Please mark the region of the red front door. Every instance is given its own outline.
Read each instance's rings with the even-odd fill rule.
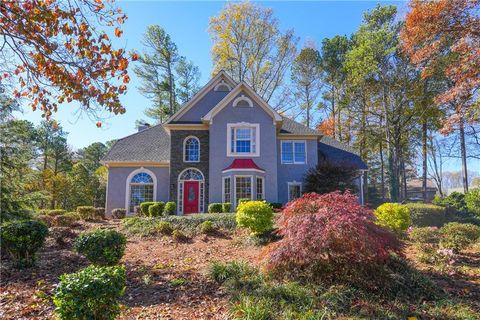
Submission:
[[[198,213],[199,211],[199,182],[197,181],[185,181],[184,184],[184,193],[183,197],[184,207],[184,214],[194,213]]]

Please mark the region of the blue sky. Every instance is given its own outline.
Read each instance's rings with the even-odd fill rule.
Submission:
[[[192,2],[180,1],[175,2],[157,1],[118,1],[117,5],[124,10],[128,17],[127,22],[123,25],[124,35],[116,44],[124,47],[128,50],[142,50],[141,38],[148,25],[159,24],[169,33],[177,45],[180,54],[185,56],[199,66],[202,75],[201,84],[206,83],[210,75],[211,65],[210,49],[212,44],[207,30],[209,18],[217,14],[226,3],[222,1],[203,2],[199,1]],[[312,40],[319,45],[323,38],[338,35],[349,35],[355,31],[361,22],[363,12],[371,9],[377,5],[378,1],[308,1],[304,2],[284,1],[258,2],[272,8],[283,30],[293,28],[296,35],[300,37],[301,46],[306,40]],[[55,117],[69,134],[68,142],[75,148],[81,148],[97,141],[103,142],[123,137],[136,131],[134,124],[137,119],[146,119],[142,112],[151,103],[139,93],[137,89],[139,82],[134,73],[130,71],[131,81],[128,93],[122,97],[122,101],[126,107],[127,111],[124,115],[110,117],[106,120],[101,128],[96,128],[95,121],[87,116],[76,113],[74,105],[65,105],[61,107]],[[41,120],[40,113],[26,110],[21,117],[37,123]],[[391,2],[381,1],[380,4],[394,4],[398,6],[399,14],[403,16],[407,9],[407,3],[403,1]],[[450,167],[454,170],[459,170],[459,164],[452,160]],[[471,163],[480,169],[480,163]]]

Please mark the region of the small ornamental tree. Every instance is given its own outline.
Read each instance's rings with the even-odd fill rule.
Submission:
[[[273,227],[273,209],[264,201],[247,201],[245,202],[240,202],[237,208],[236,219],[238,226],[243,228],[247,228],[251,231],[253,235],[260,235],[266,232],[271,230]]]
[[[279,241],[268,246],[265,253],[267,270],[271,271],[273,275],[282,278],[306,279],[310,281],[329,282],[341,280],[347,282],[354,283],[368,279],[370,275],[375,275],[376,268],[387,262],[391,252],[399,252],[400,246],[393,233],[375,224],[373,212],[359,204],[356,197],[349,192],[335,192],[323,195],[310,193],[288,204],[281,214],[277,222],[279,233],[283,238]]]
[[[323,194],[336,191],[344,191],[348,190],[355,192],[357,189],[356,179],[359,175],[356,169],[347,165],[338,164],[334,164],[327,161],[323,161],[314,168],[309,169],[305,175],[305,193],[314,192],[319,194]]]

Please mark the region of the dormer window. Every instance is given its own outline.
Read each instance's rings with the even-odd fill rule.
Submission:
[[[221,82],[220,82],[214,87],[214,91],[226,92],[231,91],[231,87],[222,79]]]
[[[240,95],[242,96],[236,98],[233,102],[233,107],[253,107],[253,103],[251,99],[250,99],[244,95]]]
[[[187,137],[184,141],[184,162],[199,162],[200,160],[200,143],[198,138],[196,137],[190,136],[192,137]]]
[[[227,156],[259,156],[260,152],[259,128],[259,124],[243,123],[238,123],[234,124],[227,124]]]

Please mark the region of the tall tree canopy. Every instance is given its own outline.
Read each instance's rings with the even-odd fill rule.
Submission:
[[[163,28],[158,25],[149,26],[143,38],[143,43],[146,51],[139,56],[139,64],[135,66],[134,71],[141,80],[140,92],[145,96],[152,100],[153,105],[145,110],[145,115],[156,120],[158,122],[162,122],[177,111],[179,105],[178,98],[183,103],[189,100],[192,95],[198,91],[198,81],[200,77],[199,69],[192,62],[187,60],[179,54],[177,46],[170,36]]]
[[[279,22],[274,16],[272,10],[250,2],[228,3],[218,15],[210,19],[209,30],[213,43],[212,53],[213,67],[213,74],[224,68],[236,81],[245,81],[261,96],[268,102],[274,95],[277,90],[284,82],[285,74],[295,57],[297,39],[294,35],[292,29],[282,33],[279,28]]]
[[[463,118],[472,121],[478,121],[480,117],[480,97],[478,93],[480,86],[480,18],[479,14],[480,0],[440,0],[436,1],[412,0],[410,4],[410,10],[407,14],[401,36],[404,50],[410,57],[412,62],[421,69],[423,78],[427,78],[435,74],[439,68],[452,83],[446,89],[438,95],[436,101],[440,104],[450,104],[454,105],[454,111],[445,123],[445,130],[449,130]]]
[[[119,95],[125,93],[129,78],[127,71],[129,60],[126,56],[124,49],[114,49],[109,36],[99,26],[115,27],[114,31],[116,38],[122,35],[120,25],[126,20],[126,16],[112,5],[112,1],[71,0],[67,1],[53,0],[43,1],[35,0],[13,1],[0,1],[0,82],[11,85],[13,94],[16,98],[27,97],[30,105],[35,111],[38,107],[47,118],[64,102],[77,101],[83,110],[93,112],[105,109],[116,114],[126,112],[119,100]]]

